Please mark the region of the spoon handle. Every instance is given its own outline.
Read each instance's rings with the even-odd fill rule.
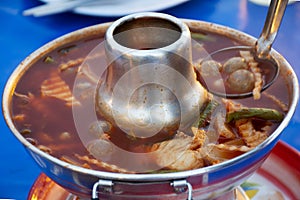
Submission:
[[[260,36],[257,41],[255,46],[257,54],[258,57],[263,59],[268,57],[274,40],[276,36],[282,20],[286,7],[288,3],[288,0],[271,0],[271,1],[265,23],[264,27]]]

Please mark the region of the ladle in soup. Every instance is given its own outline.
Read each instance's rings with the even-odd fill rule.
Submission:
[[[200,81],[203,86],[207,88],[209,92],[222,97],[231,98],[243,98],[251,96],[254,94],[254,88],[260,84],[259,92],[263,91],[273,84],[279,73],[279,67],[277,63],[270,54],[271,48],[276,36],[282,20],[288,0],[272,0],[269,7],[268,12],[262,33],[254,46],[235,46],[217,50],[201,61],[199,67]],[[254,81],[258,79],[254,73],[260,73],[259,78],[261,78],[261,82],[257,83]],[[253,67],[249,66],[249,56],[252,60],[251,62]]]

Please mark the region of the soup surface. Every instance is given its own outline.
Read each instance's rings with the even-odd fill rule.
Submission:
[[[251,97],[237,100],[224,99],[210,94],[206,104],[201,106],[200,117],[195,122],[190,132],[176,132],[164,140],[156,140],[138,139],[131,135],[126,134],[105,119],[97,112],[92,113],[88,112],[88,106],[98,110],[94,105],[96,88],[99,81],[103,81],[103,78],[94,75],[107,65],[103,48],[92,54],[90,52],[103,41],[103,38],[95,37],[68,44],[52,51],[32,65],[22,76],[16,86],[12,101],[12,117],[16,127],[27,140],[41,150],[57,158],[75,165],[98,170],[126,173],[159,173],[173,171],[189,170],[216,164],[240,155],[254,148],[266,139],[280,123],[289,106],[289,93],[283,77],[279,76],[275,83],[255,99]],[[202,78],[197,66],[202,55],[200,48],[210,52],[229,46],[238,45],[238,43],[223,36],[207,32],[192,33],[193,39],[197,42],[193,46],[193,59],[198,78]],[[80,113],[80,128],[78,122],[74,117],[74,113]],[[90,64],[94,62],[96,67],[86,66],[86,59]],[[131,154],[138,155],[129,158]]]

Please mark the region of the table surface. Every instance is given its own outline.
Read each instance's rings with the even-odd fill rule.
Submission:
[[[32,17],[26,17],[22,15],[22,10],[41,4],[38,0],[0,0],[0,24],[1,30],[0,45],[2,48],[0,55],[1,64],[0,65],[0,87],[2,92],[8,78],[17,65],[32,52],[46,43],[58,37],[75,30],[92,25],[116,20],[116,17],[97,17],[75,14],[71,12],[38,18]],[[160,11],[181,18],[200,20],[207,21],[228,26],[245,32],[253,36],[258,37],[262,29],[267,11],[267,7],[254,4],[246,0],[192,0],[180,5]],[[0,198],[25,199],[33,183],[37,178],[41,171],[7,127],[2,116],[0,120],[1,133],[0,138],[0,156],[2,159],[0,166]],[[300,75],[300,2],[296,2],[288,6],[280,29],[273,47],[284,56],[293,67],[299,78]],[[299,151],[300,151],[300,114],[298,106],[292,120],[283,132],[280,139],[284,141]]]

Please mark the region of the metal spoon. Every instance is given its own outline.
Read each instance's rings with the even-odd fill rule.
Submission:
[[[206,58],[201,61],[200,66],[202,65],[204,61],[211,60],[217,61],[221,59],[223,60],[227,60],[240,54],[241,51],[248,51],[253,55],[254,59],[259,65],[262,75],[264,79],[263,84],[261,91],[266,89],[273,84],[279,73],[279,67],[277,63],[274,58],[270,55],[271,47],[274,41],[281,23],[286,7],[288,3],[288,0],[272,0],[269,7],[264,27],[260,36],[256,42],[255,46],[237,46],[229,47],[222,49],[216,51],[212,53]],[[207,88],[209,92],[222,97],[231,98],[243,98],[248,97],[253,95],[252,91],[235,92],[228,90],[228,89],[225,83],[223,88],[220,90],[218,90],[212,85],[212,81],[206,80],[199,78],[202,85]],[[225,78],[220,75],[223,79]]]

